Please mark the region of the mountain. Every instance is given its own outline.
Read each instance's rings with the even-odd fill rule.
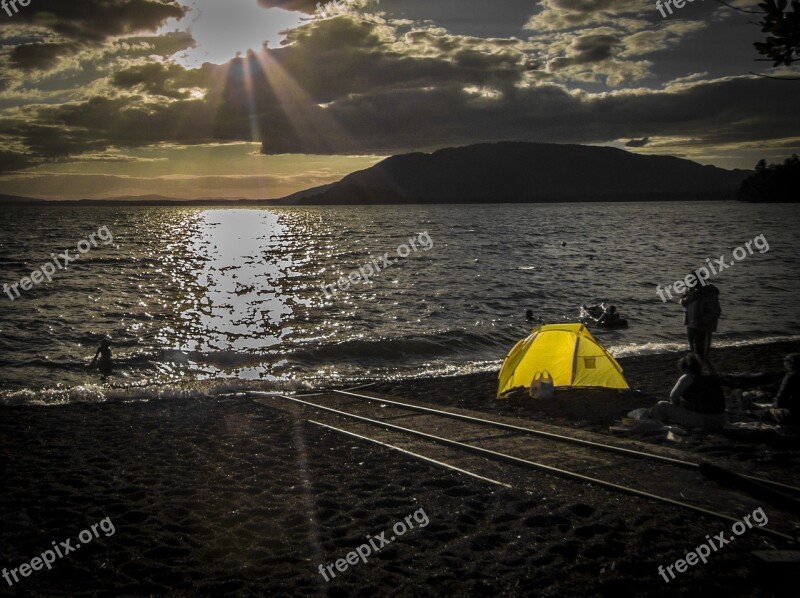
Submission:
[[[17,203],[39,203],[44,200],[39,199],[17,196],[2,194],[0,194],[0,203],[16,204]]]
[[[751,173],[743,170],[727,170],[670,156],[645,156],[610,147],[513,142],[503,142],[444,149],[431,153],[412,153],[391,157],[367,169],[350,174],[337,183],[305,191],[276,201],[285,205],[427,203],[492,203],[523,202],[733,199],[742,181]]]

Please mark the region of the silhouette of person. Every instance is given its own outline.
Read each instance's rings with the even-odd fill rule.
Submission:
[[[702,374],[702,362],[695,354],[689,354],[680,359],[678,366],[681,376],[670,394],[670,401],[660,401],[650,409],[650,417],[666,423],[672,422],[688,428],[719,429],[725,425],[725,396],[721,385],[716,376]]]
[[[784,358],[784,364],[787,371],[772,405],[763,412],[755,410],[755,413],[765,417],[769,420],[780,424],[795,425],[800,424],[800,353],[791,353]]]
[[[612,305],[602,313],[602,315],[597,319],[597,323],[601,325],[608,325],[613,323],[619,320],[620,316],[617,312],[616,307]]]
[[[719,299],[719,289],[712,284],[704,284],[690,290],[681,298],[680,303],[685,309],[685,316],[684,323],[687,327],[687,332],[690,352],[695,354],[700,358],[701,362],[713,372],[714,368],[710,361],[710,354],[712,333],[717,331],[718,321],[721,314]],[[696,272],[691,275],[696,276]]]
[[[112,354],[110,346],[110,342],[108,339],[104,339],[101,343],[90,365],[90,369],[94,367],[97,362],[98,369],[102,374],[107,375],[111,374],[113,369]]]

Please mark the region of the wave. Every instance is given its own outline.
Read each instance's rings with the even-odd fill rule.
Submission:
[[[616,358],[642,355],[658,354],[687,351],[687,342],[666,342],[660,343],[616,345],[606,346],[607,350]],[[776,343],[800,342],[800,335],[784,335],[782,336],[769,336],[745,339],[714,339],[713,346],[720,348],[754,346]]]
[[[42,389],[38,390],[26,389],[0,392],[0,406],[34,406],[51,407],[82,403],[119,403],[182,399],[204,399],[240,393],[279,391],[285,392],[303,390],[311,388],[308,384],[295,380],[280,380],[262,381],[232,379],[219,381],[194,382],[185,384],[172,384],[119,387],[111,387],[94,384],[64,388]]]
[[[190,362],[236,368],[280,360],[282,364],[272,370],[270,380],[241,379],[235,372],[222,373],[216,379],[161,383],[137,382],[122,384],[88,384],[40,389],[28,388],[0,391],[0,406],[55,406],[79,403],[103,403],[212,398],[227,394],[278,391],[304,390],[328,387],[333,381],[338,384],[355,384],[380,380],[395,381],[413,379],[453,377],[497,371],[507,353],[520,336],[517,331],[509,330],[493,336],[456,330],[423,335],[370,340],[356,339],[292,352],[276,353],[272,355],[240,353],[229,351],[205,353],[195,351],[163,350],[152,355],[138,354],[129,359],[131,364],[146,365],[158,370],[161,364]],[[605,346],[617,358],[647,355],[685,352],[686,344],[682,342],[647,342]],[[740,347],[800,341],[800,334],[743,339],[715,339],[715,347]],[[34,359],[23,363],[27,367],[73,369],[74,365]]]
[[[281,357],[288,361],[303,364],[328,363],[333,360],[341,362],[408,360],[417,360],[446,357],[471,356],[484,353],[487,348],[495,350],[499,347],[506,347],[515,334],[502,338],[458,330],[453,330],[425,335],[416,335],[392,338],[380,338],[373,340],[355,339],[292,352],[281,353]]]

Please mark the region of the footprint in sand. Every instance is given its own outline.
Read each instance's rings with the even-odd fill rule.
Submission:
[[[600,524],[593,524],[587,526],[576,528],[573,533],[580,538],[584,539],[588,539],[601,534],[605,534],[611,531],[612,528],[608,526]]]
[[[588,517],[593,516],[595,512],[594,508],[588,505],[581,503],[576,503],[568,507],[568,511],[573,514],[580,517]]]

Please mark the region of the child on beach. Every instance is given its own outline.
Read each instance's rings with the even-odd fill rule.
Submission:
[[[670,394],[670,401],[662,401],[650,409],[650,417],[665,423],[673,423],[690,428],[719,429],[725,425],[725,398],[721,385],[715,375],[703,375],[701,361],[696,354],[688,354],[679,360],[678,367],[682,375]]]
[[[112,355],[110,347],[110,342],[108,339],[104,339],[97,351],[89,367],[90,369],[94,367],[96,363],[101,374],[106,375],[111,375],[113,368]]]

